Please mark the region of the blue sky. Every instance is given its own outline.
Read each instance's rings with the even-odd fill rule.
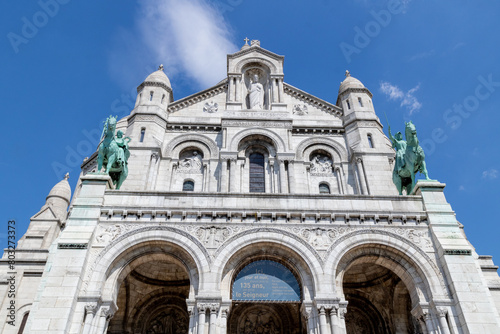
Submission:
[[[0,245],[6,245],[6,221],[14,218],[18,222],[17,237],[21,237],[27,228],[30,219],[44,204],[48,192],[68,170],[73,190],[81,161],[95,150],[103,119],[110,114],[124,116],[131,111],[135,98],[135,88],[162,62],[172,83],[174,98],[178,99],[214,85],[225,77],[226,54],[237,51],[243,44],[243,38],[260,39],[262,47],[285,56],[285,82],[335,104],[339,85],[347,69],[371,90],[376,112],[385,126],[385,111],[394,132],[403,130],[405,121],[413,120],[426,153],[429,176],[447,184],[445,193],[472,244],[481,255],[493,255],[496,262],[500,264],[498,208],[500,201],[500,161],[497,135],[500,121],[500,3],[496,1],[438,1],[416,0],[367,1],[290,0],[284,1],[240,0],[98,1],[43,0],[37,1],[2,1],[0,13],[0,96],[2,103],[0,179],[2,209],[0,213]]]

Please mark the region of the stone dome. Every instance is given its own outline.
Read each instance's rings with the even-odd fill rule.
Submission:
[[[150,74],[144,81],[145,82],[156,82],[165,84],[167,87],[171,88],[171,84],[169,79],[162,69],[164,69],[163,65],[160,65],[158,70]]]
[[[63,180],[62,180],[55,185],[50,192],[46,199],[48,202],[50,198],[51,199],[58,198],[62,199],[67,202],[68,206],[69,205],[71,197],[71,189],[68,180],[69,176],[67,173],[66,175]]]
[[[346,77],[342,83],[341,84],[339,90],[339,95],[346,91],[347,89],[352,88],[365,88],[365,86],[359,80],[355,78],[350,75],[349,71],[346,71]]]

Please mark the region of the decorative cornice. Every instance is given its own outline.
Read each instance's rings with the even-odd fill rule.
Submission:
[[[289,94],[289,95],[309,104],[323,111],[333,115],[339,118],[343,116],[343,110],[339,107],[333,104],[326,101],[320,99],[308,93],[286,83],[283,84],[285,93]]]
[[[225,80],[215,86],[194,94],[181,99],[170,104],[167,110],[170,113],[178,111],[192,105],[203,101],[225,92],[227,89],[227,80]]]
[[[139,93],[144,87],[152,87],[150,86],[156,87],[160,87],[164,89],[169,92],[172,97],[172,89],[165,84],[166,83],[161,82],[147,81],[142,82],[137,88],[137,92]]]

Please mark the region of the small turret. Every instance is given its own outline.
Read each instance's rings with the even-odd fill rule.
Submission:
[[[173,101],[173,94],[170,81],[166,74],[165,75],[163,65],[160,65],[157,71],[151,73],[137,89],[138,94],[137,97],[134,112],[148,112],[146,113],[156,112],[155,108],[159,108],[162,112],[166,112],[169,103]]]
[[[338,94],[337,105],[344,109],[344,116],[347,116],[356,113],[356,118],[363,118],[372,119],[376,117],[372,103],[372,93],[365,87],[361,81],[351,76],[349,71],[346,71],[345,75],[346,77],[340,85]],[[368,115],[363,115],[368,112]]]
[[[70,203],[71,197],[71,189],[68,181],[69,177],[68,172],[64,177],[64,179],[57,183],[51,190],[49,194],[46,199],[46,205],[50,206],[59,219],[64,220],[66,215],[67,209]]]

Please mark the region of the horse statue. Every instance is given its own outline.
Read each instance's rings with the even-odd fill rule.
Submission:
[[[127,161],[130,155],[128,148],[129,137],[122,138],[123,134],[121,131],[118,131],[116,139],[115,136],[117,118],[110,115],[105,122],[101,142],[98,149],[98,171],[99,173],[104,165],[106,175],[107,173],[111,178],[116,189],[119,189],[126,178],[128,174],[128,165]]]
[[[389,125],[389,137],[396,151],[396,160],[393,172],[393,181],[401,196],[403,189],[406,189],[406,194],[411,194],[416,182],[415,175],[418,171],[423,174],[426,180],[429,180],[425,162],[425,155],[423,150],[419,143],[417,136],[415,125],[411,122],[405,122],[405,135],[406,141],[402,139],[402,135],[401,132],[396,133],[395,137],[392,136]]]

